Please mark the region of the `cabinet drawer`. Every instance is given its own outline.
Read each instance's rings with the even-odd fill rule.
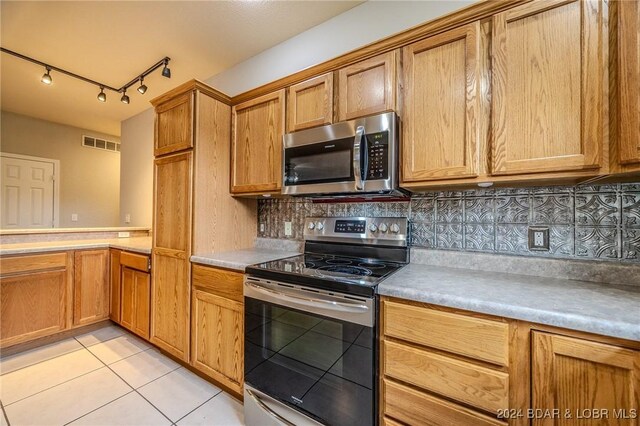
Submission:
[[[406,424],[422,424],[446,426],[468,425],[489,426],[506,425],[506,424],[488,416],[439,398],[424,393],[384,378],[383,383],[383,405],[384,415],[397,419]]]
[[[442,355],[392,342],[386,341],[383,344],[383,374],[490,412],[496,413],[498,409],[508,408],[508,374]]]
[[[193,285],[207,289],[209,292],[222,297],[240,302],[243,302],[243,274],[224,270],[200,266],[201,265],[193,265],[192,272],[192,279]]]
[[[44,254],[21,256],[0,258],[0,274],[4,276],[5,275],[34,271],[62,268],[66,268],[67,258],[67,253],[53,253],[49,254]]]
[[[149,259],[147,256],[126,252],[122,252],[120,258],[120,265],[124,266],[144,272],[149,272]]]
[[[385,300],[383,304],[383,331],[385,335],[450,352],[504,366],[508,366],[508,334],[509,326],[505,323],[467,316],[416,306]]]

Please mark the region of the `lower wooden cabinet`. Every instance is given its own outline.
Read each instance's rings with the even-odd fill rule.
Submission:
[[[74,298],[73,325],[83,325],[98,321],[109,317],[110,292],[109,273],[109,249],[101,249],[99,250],[84,250],[75,252],[74,273]]]
[[[124,266],[121,271],[122,280],[121,325],[148,340],[150,331],[150,293],[151,289],[150,280],[150,274]]]
[[[10,257],[0,259],[0,347],[4,348],[16,344],[57,333],[66,329],[70,325],[69,317],[71,312],[70,299],[73,281],[73,258],[72,253],[53,253]]]
[[[243,274],[212,268],[194,265],[192,275],[193,290],[192,297],[191,362],[193,366],[240,396],[243,391],[244,363],[244,309],[242,291]]]
[[[121,274],[120,257],[121,251],[117,249],[110,249],[110,292],[111,296],[110,309],[110,319],[119,324],[121,320]]]

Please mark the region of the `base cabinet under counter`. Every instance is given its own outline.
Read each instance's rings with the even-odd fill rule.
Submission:
[[[146,340],[150,339],[151,309],[151,277],[150,256],[123,251],[112,250],[112,263],[111,312],[110,319]]]

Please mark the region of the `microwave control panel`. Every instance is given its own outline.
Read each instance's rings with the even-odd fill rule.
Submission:
[[[366,135],[368,160],[368,167],[366,171],[366,180],[387,179],[389,176],[389,133],[386,131]]]

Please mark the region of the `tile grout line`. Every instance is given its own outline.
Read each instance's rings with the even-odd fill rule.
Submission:
[[[26,368],[32,367],[45,362],[53,360],[60,357],[80,351],[87,348],[83,347],[82,347],[72,351],[64,353],[36,362],[32,364],[26,365],[24,366],[8,372],[0,374],[0,377],[3,377],[7,375],[11,374],[15,372],[20,371]],[[20,355],[22,354],[18,354],[16,355]]]
[[[223,392],[221,388],[216,394],[209,398],[201,404],[196,407],[174,422],[172,423],[176,425],[178,425],[177,424],[195,411],[200,408],[207,403],[215,398]]]
[[[64,424],[64,426],[66,426],[72,423],[77,421],[82,418],[94,412],[103,408],[108,405],[133,393],[134,393],[134,389],[114,399],[109,401],[102,405],[78,417]]]
[[[12,425],[11,424],[6,413],[4,406],[4,405],[1,400],[0,403],[0,408],[2,412],[2,415],[6,421],[8,426]]]

